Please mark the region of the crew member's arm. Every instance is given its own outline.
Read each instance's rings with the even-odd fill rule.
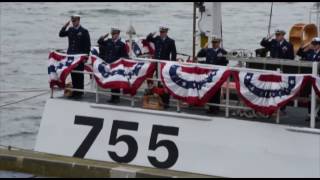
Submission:
[[[290,44],[289,47],[288,53],[289,57],[288,58],[292,60],[294,60],[295,55],[294,54],[294,49],[292,44]]]
[[[198,52],[197,57],[206,57],[206,52],[207,54],[206,48],[203,48]]]
[[[268,50],[272,49],[271,48],[271,41],[269,39],[265,38],[264,37],[260,43],[260,45],[264,47]]]
[[[196,57],[197,60],[197,57],[206,57],[207,53],[207,48],[202,48],[198,53]],[[196,62],[203,63],[201,60],[200,62],[198,61]]]
[[[171,50],[171,61],[176,61],[176,57],[177,55],[175,42],[173,39],[172,42],[171,47],[172,45]]]
[[[62,28],[59,33],[59,37],[64,37],[68,36],[68,32],[67,28],[70,23],[70,21],[68,21]]]
[[[85,41],[85,46],[86,44],[85,48],[85,52],[88,54],[90,54],[91,47],[91,43],[90,36],[88,31],[85,31],[85,37],[84,35]]]
[[[154,43],[155,42],[155,38],[153,37],[155,33],[151,33],[147,36],[146,40]]]
[[[300,47],[297,52],[297,55],[301,57],[302,59],[305,55],[305,48],[301,47]]]
[[[99,45],[100,46],[104,44],[104,39],[109,35],[107,32],[107,34],[100,37],[97,42]]]
[[[225,49],[221,49],[221,52],[224,56],[224,57],[221,58],[221,62],[222,61],[221,63],[224,65],[227,65],[229,62],[226,57],[225,57],[226,54],[227,56],[227,51]]]
[[[127,51],[126,46],[124,43],[123,46],[121,49],[121,57],[125,58],[129,58],[128,52]]]

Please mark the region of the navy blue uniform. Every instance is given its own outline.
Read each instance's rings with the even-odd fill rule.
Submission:
[[[149,34],[146,39],[146,40],[154,43],[155,47],[155,51],[154,58],[156,59],[163,60],[176,61],[176,55],[177,57],[175,41],[172,39],[168,37],[167,37],[164,39],[161,38],[161,36],[157,36],[154,38],[152,34]],[[163,93],[161,97],[163,102],[165,103],[164,107],[167,108],[169,107],[170,97],[170,95],[166,93]],[[161,83],[159,81],[158,86],[159,87],[163,87]],[[158,70],[156,70],[156,74],[158,75]],[[170,56],[171,54],[171,58]]]
[[[129,57],[125,47],[125,44],[119,39],[114,42],[111,38],[110,38],[106,40],[102,37],[98,40],[99,48],[99,57],[103,59],[106,63],[112,63],[121,58],[127,58]],[[111,98],[111,100],[119,100],[120,98],[120,96],[116,95],[112,95]],[[120,89],[111,89],[111,92],[114,93],[120,93]]]
[[[294,59],[294,52],[293,45],[285,40],[283,40],[283,42],[280,46],[280,43],[274,39],[273,39],[270,41],[264,38],[261,42],[261,46],[265,47],[269,52],[270,50],[270,55],[272,58],[289,59]]]
[[[197,57],[206,57],[206,61],[203,63],[207,64],[218,65],[224,66],[228,64],[228,60],[223,56],[227,54],[227,51],[222,48],[212,49],[214,48],[203,48],[198,52]],[[210,99],[209,103],[213,103],[220,104],[220,102],[221,90],[218,90],[214,96]],[[209,106],[209,111],[212,112],[218,112],[219,110],[219,106]]]
[[[315,50],[310,49],[306,51],[304,51],[304,48],[299,48],[297,55],[301,57],[301,60],[310,61],[315,61],[319,62],[320,60],[320,51],[318,52],[313,51]],[[312,85],[309,81],[308,83],[302,91],[301,94],[302,97],[309,97],[310,93],[311,94]],[[308,105],[308,113],[312,112],[311,111],[311,101]],[[310,73],[309,71],[308,73]]]
[[[315,50],[310,49],[306,51],[305,52],[303,48],[299,48],[298,53],[297,51],[297,55],[301,57],[301,60],[311,61],[315,61],[319,62],[320,60],[320,51],[318,52],[313,51]]]
[[[177,56],[175,42],[172,38],[167,37],[163,40],[160,36],[152,37],[152,34],[151,34],[149,35],[148,35],[146,40],[154,43],[155,47],[155,59],[166,60],[176,61],[176,54]],[[171,58],[170,56],[171,53]]]
[[[88,30],[81,26],[77,29],[71,26],[67,31],[66,27],[64,27],[60,30],[59,35],[61,37],[68,37],[68,48],[67,53],[70,54],[89,54],[91,46],[90,38]],[[71,77],[73,86],[73,88],[80,89],[84,89],[84,74],[76,73],[71,73]],[[80,63],[75,69],[75,70],[82,71],[84,70],[84,63]],[[74,92],[73,94],[76,96],[82,95],[84,93],[82,92]]]
[[[115,42],[110,38],[106,40],[105,40],[102,38],[101,37],[98,41],[99,47],[99,57],[103,59],[106,63],[112,63],[119,59],[120,58],[127,58],[129,57],[125,47],[125,44],[119,39]]]
[[[206,57],[205,65],[206,64],[218,65],[222,65],[224,66],[228,64],[228,61],[225,56],[224,58],[223,56],[227,54],[227,51],[222,48],[215,49],[211,48],[203,48],[198,52],[197,57]]]

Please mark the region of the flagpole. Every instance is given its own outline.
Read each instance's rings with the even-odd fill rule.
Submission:
[[[271,7],[269,19],[268,32],[268,37],[270,37],[271,21],[272,21],[273,5],[273,1],[271,4]]]
[[[194,1],[193,3],[193,43],[192,52],[192,56],[193,62],[197,62],[197,60],[195,60],[195,49],[196,49],[195,45],[196,41],[195,43],[196,39],[196,6]]]

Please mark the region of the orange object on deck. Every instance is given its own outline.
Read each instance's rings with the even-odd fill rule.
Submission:
[[[309,24],[300,23],[293,25],[294,26],[290,29],[289,36],[289,43],[290,41],[293,45],[294,49],[294,53],[296,54],[299,48],[311,42],[313,38],[318,36],[318,30],[316,25],[314,24]]]

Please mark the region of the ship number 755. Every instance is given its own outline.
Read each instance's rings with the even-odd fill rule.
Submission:
[[[165,147],[168,151],[168,158],[164,161],[159,161],[156,157],[152,156],[147,157],[149,161],[154,167],[159,168],[169,168],[173,166],[177,161],[179,156],[179,152],[177,146],[173,141],[167,140],[162,140],[158,141],[158,135],[161,134],[165,135],[178,136],[179,131],[178,127],[165,126],[159,125],[153,125],[148,149],[151,151],[156,151],[157,148],[161,147]],[[112,125],[110,137],[109,141],[109,145],[115,145],[120,142],[126,143],[128,147],[127,153],[123,156],[119,156],[116,152],[108,151],[110,158],[116,162],[121,163],[129,163],[134,160],[138,152],[138,144],[135,138],[129,135],[124,135],[118,136],[118,130],[138,131],[139,124],[136,122],[131,122],[118,120],[114,120]],[[81,125],[92,126],[92,128],[73,156],[80,158],[84,158],[87,153],[102,129],[104,120],[103,118],[90,117],[84,116],[75,116],[74,124]]]

